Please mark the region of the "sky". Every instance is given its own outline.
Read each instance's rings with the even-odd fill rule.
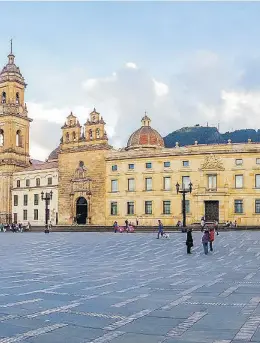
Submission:
[[[125,146],[131,133],[141,126],[141,119],[146,111],[152,121],[150,125],[164,136],[173,131],[185,126],[202,125],[219,126],[221,132],[242,128],[260,128],[260,2],[93,2],[12,2],[1,2],[0,41],[0,68],[6,64],[12,37],[15,60],[27,82],[26,99],[29,115],[32,119],[30,147],[32,158],[44,160],[52,150],[58,146],[61,136],[61,126],[71,111],[77,116],[83,126],[94,106],[105,119],[110,144],[117,148]]]

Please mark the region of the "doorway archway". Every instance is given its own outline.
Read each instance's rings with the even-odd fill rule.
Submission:
[[[87,223],[88,211],[88,205],[87,201],[84,197],[80,197],[77,199],[76,206],[76,218],[77,224],[83,225]]]

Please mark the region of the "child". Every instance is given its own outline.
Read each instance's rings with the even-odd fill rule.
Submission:
[[[210,250],[212,253],[213,249],[214,236],[215,232],[214,234],[214,228],[212,228],[214,227],[210,228],[209,236]]]
[[[204,252],[207,256],[208,252],[208,247],[209,237],[209,233],[208,229],[205,229],[204,233],[202,237],[202,242],[204,250]]]
[[[190,227],[187,232],[186,247],[187,245],[187,254],[191,254],[191,247],[193,247],[192,229]]]

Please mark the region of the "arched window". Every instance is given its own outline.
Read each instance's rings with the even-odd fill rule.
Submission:
[[[73,141],[76,141],[76,133],[74,132],[73,131],[72,136]]]
[[[84,167],[84,162],[82,161],[79,162],[79,167],[82,168]]]
[[[97,128],[96,131],[96,138],[99,139],[100,137],[100,129]]]
[[[70,126],[74,125],[73,124],[73,121],[71,119],[70,121]]]
[[[22,142],[21,131],[19,130],[17,130],[16,135],[16,145],[17,147],[21,147],[22,146]]]
[[[17,91],[16,96],[16,104],[19,104],[20,103],[19,94]]]
[[[0,133],[0,146],[3,146],[4,144],[4,132],[1,128]]]
[[[69,133],[67,131],[66,136],[66,142],[69,142]]]
[[[2,97],[1,101],[2,103],[6,103],[6,92],[4,92],[2,93]]]
[[[89,138],[92,139],[93,138],[92,131],[90,128],[89,133]]]

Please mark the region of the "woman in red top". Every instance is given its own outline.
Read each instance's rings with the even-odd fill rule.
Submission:
[[[211,253],[213,250],[213,244],[215,232],[214,233],[214,228],[210,228],[209,236],[210,248]]]

